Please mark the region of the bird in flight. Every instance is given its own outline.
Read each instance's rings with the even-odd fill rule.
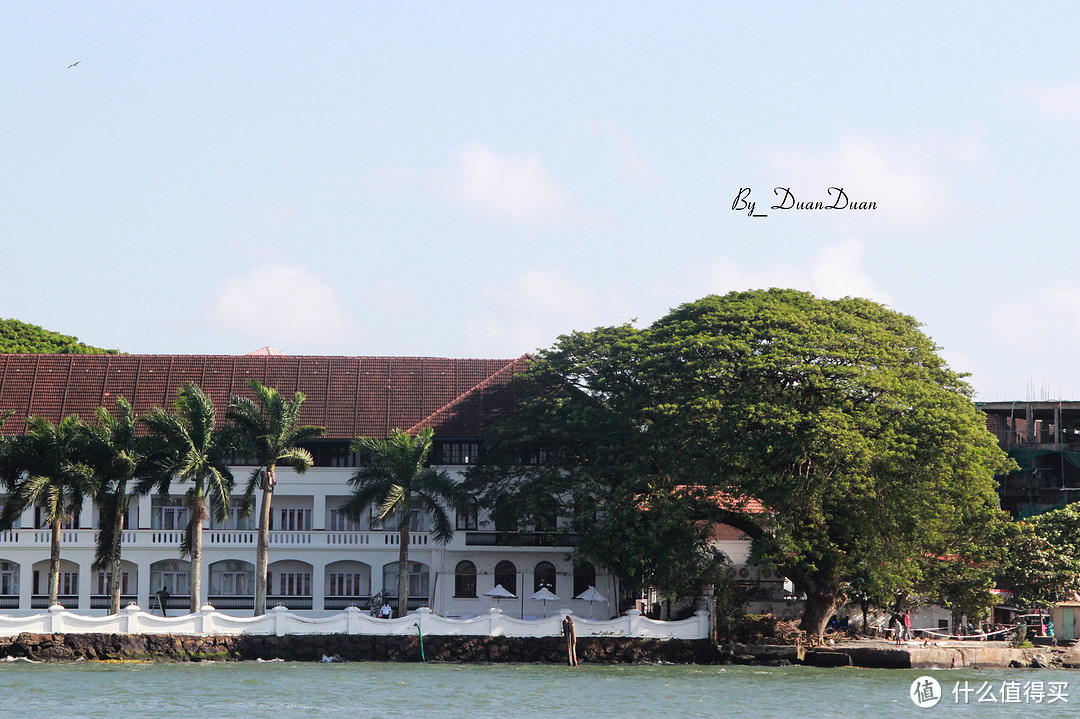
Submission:
[[[68,66],[68,69],[72,68],[78,65],[82,61],[77,61]]]

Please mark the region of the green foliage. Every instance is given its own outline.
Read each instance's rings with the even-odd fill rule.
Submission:
[[[273,492],[277,465],[291,466],[298,474],[304,474],[313,464],[312,455],[298,444],[323,434],[324,428],[299,424],[300,411],[306,398],[303,393],[297,391],[291,401],[284,398],[276,389],[265,386],[252,377],[247,383],[256,398],[233,397],[226,415],[231,424],[225,429],[229,443],[239,452],[254,458],[256,465],[250,476],[243,502],[245,513],[250,513],[254,506],[254,493],[261,489],[263,506],[259,516],[256,556],[256,574],[255,615],[265,614],[267,588],[266,584],[269,550],[269,525]]]
[[[85,496],[93,491],[95,478],[91,467],[86,463],[88,434],[86,425],[74,415],[69,415],[55,425],[45,418],[32,416],[27,419],[25,434],[7,439],[4,444],[2,474],[9,496],[0,515],[0,530],[9,529],[25,510],[36,504],[42,506],[44,518],[51,528],[49,583],[49,605],[56,604],[59,588],[60,528],[82,505]]]
[[[1016,522],[1007,543],[1008,560],[1003,568],[999,582],[1000,586],[1013,592],[1012,604],[1023,610],[1043,607],[1068,598],[1080,590],[1080,504],[1071,504],[1061,509],[1049,512],[1023,522]]]
[[[118,354],[117,350],[103,349],[94,347],[81,343],[77,338],[51,331],[13,319],[0,319],[0,354]]]
[[[921,557],[958,554],[972,525],[1000,523],[994,476],[1013,466],[989,433],[962,377],[949,369],[913,319],[865,299],[822,300],[801,292],[775,289],[708,297],[682,306],[642,331],[627,325],[562,336],[522,379],[520,411],[489,437],[489,457],[469,480],[488,506],[515,507],[520,521],[535,521],[536,497],[545,493],[566,507],[567,497],[591,496],[625,514],[634,496],[642,514],[663,488],[701,488],[700,496],[684,498],[694,520],[724,521],[754,537],[754,558],[783,570],[809,598],[803,627],[818,633],[855,580],[874,595],[914,589],[926,567]],[[653,551],[635,536],[620,536],[606,549],[607,562]],[[598,525],[578,524],[584,543],[594,554],[604,551]],[[538,468],[520,463],[533,447],[546,450],[550,462]],[[687,532],[682,547],[693,548],[693,532]],[[754,511],[750,498],[760,501],[766,511]]]
[[[352,444],[354,451],[363,452],[366,460],[349,480],[353,492],[342,508],[344,515],[360,520],[371,505],[375,506],[374,519],[380,524],[396,513],[399,521],[398,614],[402,617],[407,613],[409,530],[411,509],[416,505],[429,520],[435,541],[444,545],[452,539],[453,524],[445,507],[460,507],[459,488],[446,471],[425,466],[433,443],[433,431],[428,427],[413,437],[400,430],[395,430],[388,439],[358,438]]]

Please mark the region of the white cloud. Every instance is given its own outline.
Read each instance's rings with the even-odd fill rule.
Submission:
[[[862,242],[850,238],[822,248],[814,257],[808,267],[781,265],[752,269],[739,266],[727,258],[722,258],[715,263],[710,274],[710,291],[716,293],[737,290],[743,290],[773,287],[787,287],[805,290],[826,298],[836,299],[848,296],[863,297],[887,304],[889,300],[887,293],[878,286],[860,265],[866,250]]]
[[[520,274],[488,292],[483,302],[487,311],[472,314],[466,322],[466,334],[470,345],[482,352],[498,353],[531,351],[537,348],[550,346],[558,335],[574,330],[587,330],[602,325],[623,323],[629,319],[627,306],[618,295],[597,291],[555,272],[534,268]]]
[[[770,159],[784,187],[790,187],[797,200],[829,201],[828,187],[842,187],[851,202],[877,202],[877,212],[897,218],[921,218],[934,212],[938,205],[938,194],[928,173],[914,161],[925,153],[919,149],[857,136],[844,141],[836,148],[826,152],[812,153],[803,151],[777,150],[771,153]]]
[[[470,142],[456,153],[458,167],[449,187],[452,197],[463,206],[479,213],[527,225],[548,225],[565,223],[579,215],[577,204],[570,192],[560,186],[535,153],[499,154],[481,142]]]
[[[1027,86],[1026,91],[1035,106],[1043,115],[1056,120],[1066,120],[1080,117],[1080,83],[1072,83],[1053,86],[1048,86],[1032,84]]]
[[[224,280],[211,309],[212,319],[224,329],[256,338],[262,344],[297,342],[321,344],[333,344],[342,334],[348,320],[331,287],[304,266],[266,265],[256,268],[244,275]]]

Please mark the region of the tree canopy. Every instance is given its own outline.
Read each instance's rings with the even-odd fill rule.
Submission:
[[[1056,602],[1073,598],[1080,590],[1080,504],[1074,503],[1061,509],[1048,512],[1022,522],[1017,522],[1007,544],[1008,558],[999,581],[1000,586],[1013,592],[1012,604],[1022,609],[1045,607]]]
[[[86,345],[74,337],[47,330],[40,327],[13,319],[0,319],[0,354],[117,354],[118,350],[103,349]]]
[[[967,529],[1000,521],[994,476],[1012,465],[988,431],[961,375],[949,369],[914,319],[865,299],[824,300],[803,292],[773,289],[707,297],[679,307],[644,330],[627,325],[566,334],[540,356],[520,384],[520,409],[490,435],[488,460],[471,475],[470,484],[487,505],[527,523],[537,521],[537,509],[555,501],[565,517],[591,498],[620,515],[637,508],[640,522],[654,521],[647,508],[659,494],[679,489],[694,520],[726,522],[754,538],[753,559],[780,569],[808,597],[802,627],[817,634],[857,581],[862,586],[912,591],[925,578],[926,558],[968,552]],[[609,566],[634,553],[634,547],[609,543],[595,533],[606,523],[577,521],[582,548],[610,556]],[[545,464],[521,462],[543,451]],[[698,540],[686,534],[687,550]]]

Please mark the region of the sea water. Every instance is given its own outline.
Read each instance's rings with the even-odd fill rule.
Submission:
[[[7,662],[0,665],[0,718],[54,718],[196,717],[200,719],[290,719],[294,717],[351,717],[429,719],[627,719],[633,717],[742,717],[762,719],[964,716],[1076,717],[1080,698],[1080,674],[1067,670],[952,670],[932,671],[729,666],[585,666],[450,664],[248,662],[164,663],[43,663]],[[918,708],[909,696],[910,685],[923,675],[937,679],[941,689],[940,701],[931,708]],[[1046,691],[1050,682],[1056,682],[1050,702]]]

